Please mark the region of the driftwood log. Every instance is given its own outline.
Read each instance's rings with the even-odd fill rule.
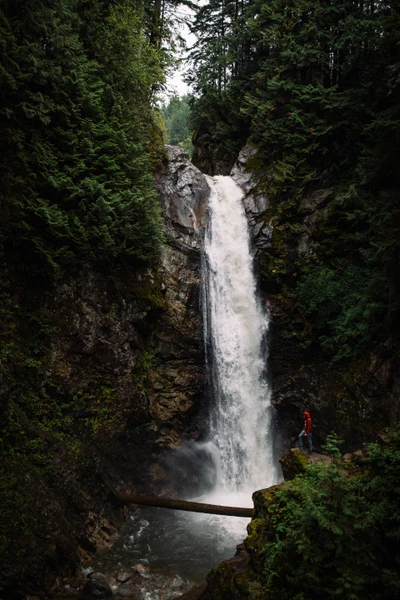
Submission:
[[[116,499],[122,503],[127,504],[133,504],[150,506],[201,513],[205,513],[228,516],[246,517],[251,518],[253,513],[253,508],[236,507],[232,507],[195,502],[153,497],[129,495],[130,494],[115,494]]]

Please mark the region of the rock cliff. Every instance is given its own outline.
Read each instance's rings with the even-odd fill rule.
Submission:
[[[3,466],[7,473],[2,503],[2,527],[5,543],[1,556],[2,572],[0,587],[7,598],[25,598],[26,594],[42,594],[56,584],[55,578],[71,572],[77,562],[110,544],[113,533],[124,518],[124,511],[113,499],[113,490],[151,493],[172,492],[168,473],[162,466],[162,455],[195,434],[190,428],[202,395],[204,375],[202,328],[199,307],[199,283],[200,251],[205,222],[208,187],[204,176],[189,163],[187,156],[178,148],[169,148],[164,166],[158,177],[158,185],[165,222],[165,240],[158,265],[151,269],[109,263],[101,271],[86,263],[80,270],[52,283],[37,281],[31,276],[23,280],[10,272],[14,295],[5,308],[10,341],[1,350],[12,353],[14,360],[4,364],[1,382],[2,446]]]
[[[271,222],[268,222],[262,217],[270,206],[267,194],[259,188],[257,179],[253,172],[247,168],[247,162],[257,155],[257,147],[253,145],[249,144],[241,150],[235,163],[231,170],[230,175],[241,188],[244,192],[244,197],[243,202],[248,222],[253,249],[254,256],[256,260],[259,258],[262,250],[271,247],[271,241],[273,228]]]
[[[315,426],[314,437],[318,449],[333,429],[345,440],[345,451],[352,451],[373,438],[378,427],[395,425],[400,416],[400,398],[399,355],[396,339],[392,337],[373,348],[361,358],[337,365],[324,358],[317,346],[303,343],[313,326],[298,309],[296,301],[296,276],[300,266],[318,257],[321,232],[336,200],[334,183],[328,174],[304,186],[295,202],[292,198],[270,201],[268,191],[271,181],[258,158],[256,146],[250,144],[241,151],[231,171],[232,176],[245,192],[244,203],[254,247],[255,265],[263,298],[270,311],[271,319],[269,367],[273,390],[272,400],[276,410],[277,423],[281,436],[282,451],[296,444],[298,434],[302,425],[302,412],[306,409],[312,410]]]
[[[167,243],[163,246],[159,270],[164,309],[157,322],[152,341],[154,360],[149,380],[149,400],[150,412],[158,428],[158,442],[162,447],[177,448],[182,442],[182,433],[186,439],[192,436],[191,425],[204,391],[204,351],[200,304],[200,252],[203,239],[209,189],[205,176],[190,163],[187,154],[179,147],[167,146],[168,160],[159,178],[158,187],[164,214]]]

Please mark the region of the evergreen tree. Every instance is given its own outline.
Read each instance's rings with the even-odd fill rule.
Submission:
[[[299,300],[301,310],[314,325],[312,340],[322,345],[331,357],[342,358],[363,350],[373,338],[377,343],[398,331],[399,321],[399,190],[400,130],[399,63],[400,5],[398,1],[379,0],[374,2],[339,0],[334,2],[315,0],[250,0],[241,4],[237,14],[227,9],[235,3],[210,2],[199,13],[195,29],[203,37],[193,56],[199,97],[193,100],[193,125],[196,143],[217,146],[219,154],[231,155],[233,163],[237,150],[249,138],[259,146],[257,161],[262,181],[278,220],[275,228],[290,246],[290,232],[301,226],[298,215],[302,197],[311,189],[323,185],[327,181],[334,182],[336,201],[330,204],[329,214],[313,234],[318,251],[309,264],[289,265],[287,258],[279,259],[283,267],[272,272],[293,289],[294,275],[299,282],[293,301]],[[216,47],[212,32],[225,14],[226,43],[222,51]],[[220,87],[216,82],[220,63],[228,75]],[[264,257],[266,266],[274,264],[274,246]]]
[[[192,151],[191,134],[189,127],[189,118],[190,114],[189,97],[187,96],[180,97],[175,95],[169,102],[168,105],[162,107],[162,112],[167,132],[167,143],[173,145],[179,145],[185,149],[190,155]]]
[[[217,148],[215,159],[229,157],[233,162],[248,136],[249,128],[249,119],[241,110],[245,93],[250,83],[250,76],[254,67],[254,47],[246,25],[246,10],[250,0],[212,0],[198,10],[191,30],[199,37],[189,57],[194,67],[187,75],[187,81],[194,87],[195,95],[191,100],[192,108],[192,117],[191,122],[196,146],[202,143]]]
[[[27,262],[43,271],[55,272],[72,261],[86,259],[103,262],[116,258],[148,260],[155,256],[161,233],[160,221],[152,173],[152,156],[162,142],[153,121],[151,103],[153,88],[164,79],[159,57],[142,32],[142,15],[128,0],[80,3],[76,0],[29,0],[25,2],[3,2],[1,9],[2,68],[1,72],[0,121],[2,132],[0,144],[2,182],[1,199],[3,210],[3,249],[23,264]]]

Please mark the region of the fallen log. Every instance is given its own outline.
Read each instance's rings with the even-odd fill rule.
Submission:
[[[115,498],[119,501],[125,504],[134,504],[158,507],[163,508],[201,513],[205,513],[228,516],[246,517],[251,518],[253,513],[253,508],[221,506],[203,503],[155,497],[137,496],[126,494],[115,494]]]

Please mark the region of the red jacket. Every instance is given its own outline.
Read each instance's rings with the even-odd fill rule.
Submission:
[[[306,434],[311,433],[313,428],[312,424],[312,420],[309,412],[304,412],[305,421],[304,424],[304,430]]]

